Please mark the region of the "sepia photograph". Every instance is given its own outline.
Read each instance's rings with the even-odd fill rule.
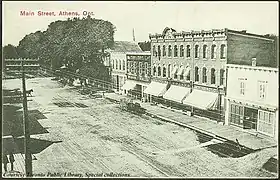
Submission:
[[[278,147],[279,120],[279,1],[94,1],[2,1],[2,142],[2,178],[173,178],[260,178],[276,179],[279,175]]]

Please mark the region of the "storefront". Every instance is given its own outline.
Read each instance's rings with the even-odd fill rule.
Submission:
[[[163,97],[162,99],[163,94],[167,91],[167,84],[158,82],[152,81],[147,87],[144,91],[144,92],[147,96],[148,100],[148,102],[155,102],[162,103],[163,101]]]
[[[229,124],[241,127],[241,128],[261,133],[269,136],[274,137],[275,133],[276,119],[276,114],[277,112],[275,110],[266,108],[262,108],[261,106],[245,103],[230,102],[229,117]]]

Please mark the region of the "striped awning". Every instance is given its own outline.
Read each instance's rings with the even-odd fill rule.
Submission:
[[[177,73],[178,77],[179,76],[183,75],[185,67],[184,69],[184,67],[180,67],[180,68]]]
[[[176,67],[174,67],[171,73],[173,75],[177,73],[178,69],[177,65]]]
[[[190,88],[184,87],[173,85],[171,85],[171,86],[163,96],[163,98],[169,100],[174,101],[179,103],[183,103],[182,102],[186,96],[190,93]]]
[[[184,75],[182,76],[186,76],[185,77],[189,75],[190,75],[190,67],[187,67],[184,71]]]
[[[166,92],[167,88],[167,84],[160,83],[158,82],[153,82],[155,81],[151,82],[148,86],[144,91],[144,93],[149,94],[155,96],[161,96]]]
[[[136,85],[136,83],[131,81],[126,81],[125,83],[121,88],[121,89],[126,90],[134,89]]]
[[[210,109],[214,109],[214,107],[216,103],[218,96],[218,94],[216,93],[205,91],[194,89],[185,99],[184,101],[183,99],[183,104],[184,104],[196,107],[197,108],[206,110]]]

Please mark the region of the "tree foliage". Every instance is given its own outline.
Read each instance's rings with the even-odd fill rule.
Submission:
[[[54,70],[64,65],[69,69],[67,70],[75,71],[78,69],[82,69],[86,70],[91,69],[95,72],[99,72],[105,68],[102,61],[102,57],[104,50],[113,46],[115,27],[111,22],[89,17],[83,19],[75,18],[71,19],[69,18],[65,21],[61,21],[61,20],[50,23],[46,31],[42,32],[38,31],[25,36],[19,43],[18,50],[20,53],[20,57],[39,58],[41,64],[52,67]],[[102,78],[101,73],[90,73],[91,76]],[[78,71],[83,74],[88,72]]]
[[[143,51],[150,51],[151,49],[151,43],[149,41],[145,42],[147,41],[143,42],[139,42],[138,44],[142,50]]]

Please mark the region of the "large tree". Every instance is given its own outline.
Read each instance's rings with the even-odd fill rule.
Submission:
[[[20,42],[18,48],[22,56],[26,56],[34,58],[39,58],[41,63],[54,69],[56,69],[64,65],[70,70],[75,71],[78,69],[93,69],[90,71],[98,72],[103,71],[104,67],[102,60],[104,50],[113,46],[115,27],[111,22],[89,17],[81,19],[77,18],[70,19],[69,17],[66,21],[61,21],[61,20],[53,22],[49,25],[46,31],[42,32],[38,31],[25,36]],[[95,77],[105,77],[98,73],[89,73],[81,70],[78,72],[89,74]]]

